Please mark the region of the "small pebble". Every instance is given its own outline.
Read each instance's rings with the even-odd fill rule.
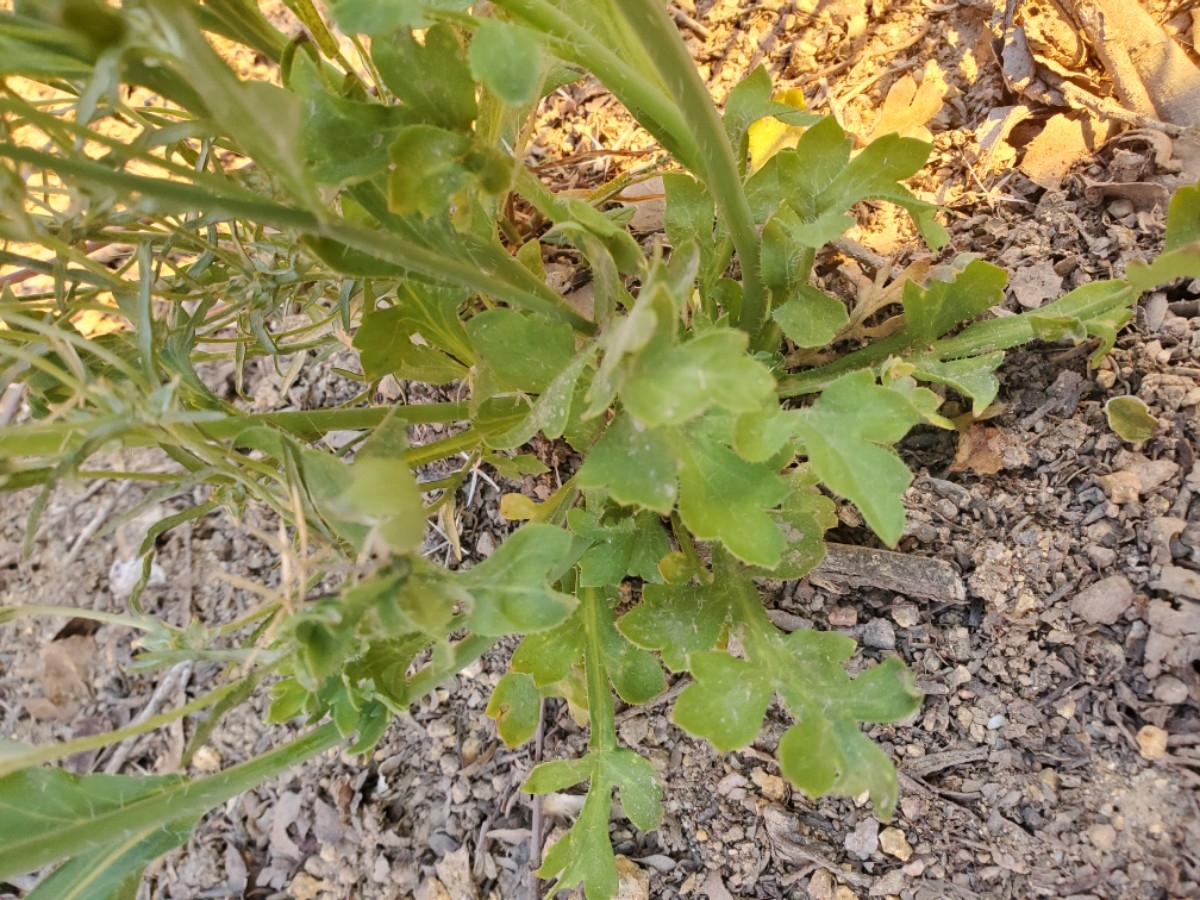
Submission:
[[[787,789],[786,783],[781,777],[769,774],[759,766],[751,772],[751,779],[759,788],[764,797],[769,800],[776,802],[783,800]]]
[[[1096,848],[1105,852],[1111,851],[1115,847],[1116,839],[1116,831],[1111,824],[1099,824],[1091,826],[1087,830],[1087,837]]]
[[[895,827],[887,827],[879,834],[879,843],[883,852],[904,862],[908,860],[913,854],[913,849],[900,829]]]
[[[881,618],[869,620],[863,627],[861,637],[862,642],[866,647],[885,650],[893,650],[896,646],[896,637],[894,627],[888,620]]]
[[[913,604],[903,603],[905,604],[896,604],[891,611],[892,618],[896,625],[902,628],[911,628],[920,623],[920,612],[918,607]]]
[[[495,540],[490,532],[484,531],[478,537],[476,543],[475,551],[478,556],[485,559],[491,556],[496,549]]]
[[[1090,624],[1114,624],[1131,605],[1134,598],[1133,587],[1124,575],[1113,575],[1096,582],[1081,591],[1072,598],[1069,604],[1070,611]]]
[[[807,895],[814,900],[833,900],[835,884],[832,875],[825,869],[818,869],[812,876],[807,886]]]
[[[1153,725],[1146,725],[1141,728],[1136,735],[1136,739],[1141,757],[1151,761],[1155,761],[1167,756],[1167,732],[1161,728]]]
[[[1131,214],[1134,210],[1133,204],[1129,199],[1121,197],[1113,200],[1108,206],[1108,210],[1111,215],[1116,218],[1122,218]]]
[[[987,723],[987,728],[990,730],[997,730],[1005,723],[1005,715],[999,714],[990,718]]]
[[[879,822],[873,818],[865,818],[859,822],[854,831],[847,835],[844,841],[845,849],[862,860],[867,860],[877,851],[879,840]]]
[[[1178,566],[1170,565],[1163,567],[1160,577],[1153,585],[1155,589],[1163,591],[1193,600],[1200,600],[1200,574]]]
[[[852,607],[838,606],[830,610],[828,617],[829,625],[834,628],[850,628],[857,624],[857,611]]]
[[[1138,502],[1141,480],[1133,473],[1126,471],[1118,471],[1104,476],[1100,476],[1097,480],[1107,495],[1114,503],[1121,504]]]
[[[1181,704],[1187,701],[1189,694],[1187,685],[1181,680],[1173,676],[1167,675],[1158,678],[1154,685],[1153,696],[1160,702],[1173,705]]]

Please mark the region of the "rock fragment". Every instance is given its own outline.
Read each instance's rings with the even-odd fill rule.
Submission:
[[[1159,579],[1152,584],[1155,589],[1163,591],[1193,600],[1200,600],[1200,574],[1178,566],[1169,565],[1163,567]]]
[[[868,817],[860,821],[853,832],[847,835],[844,841],[845,849],[862,860],[868,860],[876,851],[879,844],[879,823],[876,819]]]
[[[1153,725],[1146,725],[1139,730],[1136,737],[1140,755],[1150,761],[1155,761],[1167,756],[1167,732],[1161,728]]]
[[[1122,575],[1112,575],[1093,583],[1074,596],[1069,604],[1069,610],[1091,624],[1114,624],[1131,605],[1134,598],[1134,590],[1128,579]]]
[[[913,855],[913,849],[900,829],[895,827],[884,828],[879,837],[879,844],[884,853],[905,862]]]

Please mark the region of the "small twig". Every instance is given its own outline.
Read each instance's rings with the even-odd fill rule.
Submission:
[[[0,400],[0,426],[7,425],[12,421],[20,407],[24,398],[25,386],[23,382],[7,385]]]
[[[978,746],[931,753],[924,756],[905,760],[902,764],[903,771],[920,778],[951,768],[987,760],[990,750],[987,746]]]
[[[915,57],[887,68],[881,69],[838,97],[838,103],[847,104],[868,90],[880,80],[890,75],[910,70],[921,61]]]
[[[812,864],[824,868],[833,875],[854,887],[867,889],[874,881],[866,875],[844,869],[833,860],[809,848],[814,842],[797,828],[791,815],[781,807],[772,805],[764,807],[762,816],[772,852],[781,863],[794,865],[801,863]]]
[[[690,677],[682,676],[669,689],[646,703],[628,707],[615,716],[615,722],[621,723],[630,718],[647,713],[655,709],[670,703],[693,681]]]
[[[672,5],[669,8],[669,12],[679,25],[690,31],[702,41],[706,41],[710,38],[711,34],[708,28],[698,21],[683,11]]]
[[[541,865],[543,819],[542,796],[535,794],[532,801],[532,817],[530,841],[530,857],[528,879],[530,900],[540,900],[541,895],[540,884],[537,872]],[[539,701],[539,714],[533,749],[535,766],[540,763],[543,755],[545,727],[545,703],[544,698]]]
[[[1141,115],[1124,107],[1113,101],[1098,97],[1070,82],[1065,81],[1057,86],[1066,100],[1070,103],[1077,104],[1100,116],[1109,118],[1141,128],[1153,129],[1174,137],[1182,136],[1188,130],[1184,127],[1164,122],[1152,117]]]
[[[122,497],[132,482],[123,481],[116,486],[111,497],[79,533],[60,564],[65,569],[75,562],[86,544],[106,523]]]
[[[186,686],[192,672],[193,662],[189,660],[177,664],[170,670],[157,687],[147,704],[131,724],[135,726],[144,723],[157,714],[159,709],[170,695]],[[114,775],[120,772],[140,736],[128,738],[117,746],[105,767],[105,774]]]

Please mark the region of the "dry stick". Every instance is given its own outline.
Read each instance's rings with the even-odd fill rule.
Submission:
[[[15,383],[7,386],[0,400],[0,426],[8,425],[16,415],[24,398],[25,388],[25,383]]]
[[[64,568],[69,567],[76,560],[86,544],[105,524],[122,497],[132,482],[124,481],[118,484],[110,498],[78,535],[60,564]]]
[[[890,75],[906,71],[915,67],[920,60],[915,57],[890,67],[879,70],[839,97],[838,102],[842,104],[848,103],[869,89],[878,81]]]
[[[543,822],[542,795],[534,794],[532,801],[532,817],[530,843],[529,894],[530,900],[540,900],[541,894],[537,872],[541,864],[541,853]],[[535,766],[542,761],[545,727],[545,702],[543,697],[539,702],[539,713],[534,746],[534,760]]]
[[[809,848],[813,841],[796,827],[794,817],[780,807],[772,805],[764,808],[762,814],[771,850],[778,860],[787,864],[805,863],[822,867],[838,878],[857,888],[869,888],[873,880],[860,873],[844,870],[833,860]]]
[[[178,689],[185,688],[192,672],[193,662],[189,660],[175,665],[162,680],[144,708],[131,725],[139,725],[155,716],[166,699]],[[114,775],[119,773],[140,736],[128,738],[118,745],[104,770],[106,774]]]
[[[912,36],[887,46],[866,53],[856,58],[854,54],[858,48],[851,48],[847,58],[841,62],[821,70],[808,78],[802,83],[806,85],[815,81],[826,80],[848,68],[855,68],[880,56],[893,57],[917,44],[930,33],[932,25],[927,20]],[[838,103],[842,102],[842,98],[838,97]]]
[[[1153,129],[1174,137],[1178,137],[1186,133],[1187,128],[1162,121],[1153,117],[1141,115],[1107,99],[1098,97],[1071,83],[1064,81],[1057,87],[1068,102],[1085,108],[1099,115],[1132,125],[1139,128]]]
[[[679,25],[690,31],[697,37],[703,41],[707,41],[710,37],[710,32],[708,28],[698,21],[683,11],[672,5],[669,8],[669,12]]]

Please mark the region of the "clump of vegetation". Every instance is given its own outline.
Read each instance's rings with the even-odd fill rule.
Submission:
[[[34,104],[9,80],[0,95],[3,239],[42,249],[2,258],[53,277],[52,292],[0,298],[0,373],[28,388],[34,421],[0,428],[0,487],[41,490],[29,534],[50,490],[67,478],[105,477],[85,464],[104,447],[159,447],[178,465],[156,481],[151,503],[203,489],[206,499],[156,524],[141,547],[148,576],[156,537],[185,522],[258,504],[281,519],[309,571],[236,623],[174,626],[145,612],[136,590],[124,615],[39,607],[6,608],[0,619],[63,613],[120,622],[139,631],[143,669],[191,659],[223,662],[225,674],[209,693],[146,724],[50,746],[4,745],[0,756],[0,878],[63,862],[30,897],[130,897],[147,862],[183,842],[205,811],[296,763],[348,740],[350,753],[370,752],[396,714],[509,635],[524,636],[487,709],[510,746],[531,738],[545,697],[565,697],[590,724],[588,754],[536,766],[524,787],[535,794],[587,783],[587,799],[573,827],[548,851],[539,875],[597,899],[616,895],[617,876],[608,831],[615,790],[632,824],[650,830],[660,821],[660,777],[647,758],[617,742],[613,699],[645,704],[666,689],[665,669],[692,678],[673,705],[674,722],[725,752],[752,743],[776,702],[793,719],[777,750],[782,774],[807,795],[868,793],[879,816],[890,816],[898,797],[893,763],[860,727],[910,716],[922,698],[899,658],[848,675],[855,642],[839,633],[778,630],[765,614],[755,579],[798,579],[820,563],[837,496],[853,502],[884,543],[900,539],[910,473],[892,446],[916,425],[953,426],[939,411],[949,390],[982,411],[994,400],[1004,350],[1034,340],[1097,340],[1095,358],[1108,352],[1142,290],[1178,277],[1200,277],[1200,188],[1184,189],[1172,200],[1165,253],[1119,280],[1093,282],[1032,313],[987,319],[1004,292],[1005,273],[980,259],[958,258],[926,284],[908,283],[889,333],[873,339],[863,323],[883,310],[854,309],[810,283],[816,251],[845,232],[853,205],[870,198],[900,205],[933,248],[948,240],[933,208],[902,185],[926,163],[928,145],[892,134],[856,152],[837,123],[776,99],[764,69],[749,74],[719,113],[663,6],[655,0],[498,0],[479,9],[458,0],[333,0],[328,24],[309,0],[289,0],[307,33],[288,41],[246,0],[188,4],[163,0],[54,0],[0,14],[0,71],[50,83],[67,100]],[[531,112],[547,92],[590,73],[600,79],[667,151],[665,250],[647,254],[625,227],[622,213],[550,189],[522,164]],[[258,690],[271,691],[270,720],[307,724],[295,741],[210,777],[73,775],[43,764],[199,713],[198,748],[226,711]],[[506,500],[506,516],[525,521],[479,566],[451,572],[422,555],[427,519],[454,506],[458,488],[478,464],[510,476],[544,470],[524,448],[537,436],[567,442],[585,461],[546,501]],[[313,366],[348,344],[360,355],[362,395],[344,407],[254,414],[213,394],[200,373],[215,358]],[[595,300],[582,310],[546,284],[545,247],[570,246],[589,269]],[[283,85],[241,79],[211,47],[208,35],[239,42],[278,64]],[[373,405],[373,386],[389,375],[467,399],[417,405]],[[119,317],[126,327],[97,338],[72,324],[87,309]],[[128,263],[111,270],[85,256],[97,241],[132,247]],[[509,215],[516,197],[551,227],[531,234]],[[410,447],[412,425],[444,424],[440,440]],[[162,102],[136,108],[125,101],[130,85],[152,91]],[[449,475],[419,485],[413,470],[440,460]],[[358,436],[333,453],[319,439],[349,430]],[[799,349],[821,364],[789,368]],[[298,311],[305,324],[282,329],[284,313]],[[620,603],[623,584],[636,586],[632,608]]]

